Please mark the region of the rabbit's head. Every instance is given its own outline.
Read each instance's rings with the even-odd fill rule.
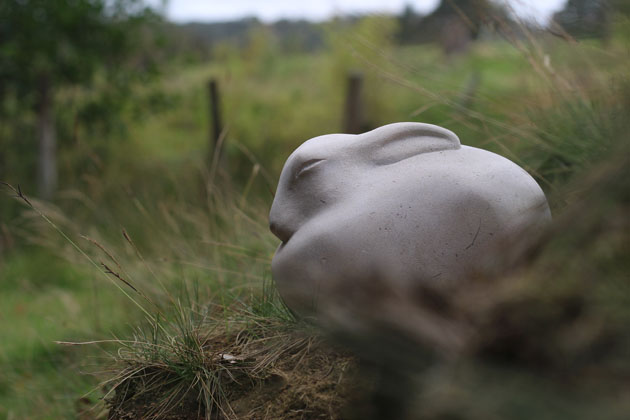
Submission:
[[[320,212],[328,210],[362,192],[356,187],[364,181],[370,182],[375,167],[390,165],[423,153],[460,148],[460,141],[452,131],[434,125],[418,123],[394,123],[359,135],[337,134],[325,135],[308,140],[295,150],[289,157],[283,168],[270,214],[270,230],[285,243],[305,223],[313,219]]]
[[[446,284],[478,269],[482,261],[492,256],[500,237],[526,222],[550,220],[550,215],[544,194],[529,174],[512,162],[491,152],[462,145],[455,134],[441,127],[417,123],[396,123],[359,135],[335,134],[313,138],[304,143],[290,155],[283,169],[270,213],[270,229],[282,241],[272,262],[272,272],[281,295],[290,308],[299,313],[310,313],[328,296],[338,296],[346,286],[356,286],[369,279],[379,284],[390,285],[401,293],[415,284],[426,282]]]

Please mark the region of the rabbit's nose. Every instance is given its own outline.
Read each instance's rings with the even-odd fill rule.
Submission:
[[[270,221],[270,228],[271,232],[283,242],[287,242],[290,238],[292,236],[292,232],[282,225],[272,221],[271,223]]]

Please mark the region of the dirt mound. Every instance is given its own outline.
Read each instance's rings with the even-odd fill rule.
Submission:
[[[222,353],[223,362],[231,368],[218,373],[217,391],[222,397],[207,403],[197,383],[182,387],[182,381],[175,372],[153,368],[138,368],[134,375],[118,384],[114,397],[108,403],[110,407],[109,420],[155,419],[166,420],[201,419],[325,419],[346,418],[347,404],[360,394],[356,373],[357,361],[351,354],[318,338],[309,338],[298,335],[282,339],[287,350],[277,354],[277,342],[257,351],[258,356],[247,357],[242,354]],[[275,361],[266,365],[264,370],[254,376],[246,369],[240,369],[239,364],[253,365],[266,357],[275,357]],[[210,405],[211,413],[205,412]]]

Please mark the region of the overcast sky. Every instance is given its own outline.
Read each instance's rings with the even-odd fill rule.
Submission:
[[[324,20],[336,14],[375,13],[383,12],[398,13],[409,3],[417,12],[428,13],[437,6],[440,0],[284,0],[147,0],[154,5],[166,4],[166,14],[169,19],[178,22],[201,21],[221,21],[237,19],[247,16],[255,16],[264,21],[270,22],[283,18],[303,18],[313,20]],[[553,12],[561,9],[567,0],[507,0],[518,14],[524,17],[533,18],[541,22],[545,22]]]

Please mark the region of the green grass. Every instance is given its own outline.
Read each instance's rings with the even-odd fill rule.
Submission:
[[[123,341],[112,343],[115,337],[128,337],[139,323],[160,324],[160,340],[171,344],[185,338],[182,349],[186,349],[197,332],[197,309],[207,305],[213,308],[212,319],[221,319],[231,313],[228,308],[237,308],[242,315],[252,302],[256,302],[252,314],[280,315],[282,308],[275,297],[271,301],[268,287],[261,291],[259,284],[270,277],[268,264],[275,242],[267,230],[265,211],[247,209],[242,194],[217,186],[209,201],[204,205],[198,202],[194,206],[166,197],[156,203],[144,199],[144,194],[130,201],[124,192],[113,199],[118,205],[93,212],[94,225],[68,217],[51,205],[29,200],[34,207],[25,206],[24,214],[13,226],[16,233],[34,244],[8,255],[3,262],[0,301],[1,334],[0,363],[3,373],[0,389],[0,414],[9,418],[72,418],[80,411],[92,407],[111,387],[102,387],[101,382],[116,375],[111,373],[85,374],[107,370],[113,359],[105,350],[114,354]],[[106,223],[123,216],[131,228],[118,227],[112,230]],[[81,205],[91,209],[99,208],[90,196],[81,196]],[[93,341],[106,343],[90,345],[58,344],[62,342],[79,344]],[[69,194],[66,200],[76,202],[77,194]],[[184,370],[179,377],[189,378]]]
[[[210,75],[220,80],[225,123],[229,127],[228,152],[238,174],[247,173],[248,161],[244,160],[233,143],[243,144],[264,162],[269,172],[278,173],[289,150],[308,138],[341,129],[345,72],[355,68],[365,68],[366,115],[372,127],[399,120],[418,120],[440,124],[449,124],[460,131],[467,128],[453,119],[448,105],[389,80],[386,72],[440,94],[444,101],[457,101],[473,71],[481,72],[481,81],[475,111],[505,118],[505,104],[509,102],[512,109],[524,95],[522,80],[530,73],[525,59],[505,43],[477,46],[470,56],[456,58],[453,62],[445,61],[438,52],[427,46],[407,47],[400,50],[367,51],[371,57],[355,56],[351,45],[337,53],[341,58],[325,53],[276,57],[271,61],[269,71],[259,74],[245,71],[241,62],[226,65],[210,64],[185,69],[163,82],[166,90],[177,86],[178,105],[173,110],[149,119],[130,131],[144,157],[165,162],[184,162],[198,156],[200,150],[206,150],[208,143],[208,107],[205,84]],[[482,133],[473,132],[463,138],[469,143],[483,143]],[[417,117],[413,112],[432,103],[436,103]]]
[[[546,55],[554,71],[560,72],[568,83],[597,94],[617,74],[623,74],[623,52],[617,47],[607,49],[589,44],[578,47],[543,38],[538,47],[542,55],[534,48],[523,52],[502,41],[485,42],[474,46],[470,54],[447,60],[432,46],[393,47],[365,45],[350,37],[332,53],[324,52],[308,55],[273,56],[265,62],[265,71],[256,71],[256,64],[234,59],[226,63],[211,63],[185,68],[163,81],[164,89],[177,97],[177,107],[131,128],[135,146],[133,154],[140,153],[149,161],[161,162],[165,165],[189,165],[202,162],[208,147],[208,106],[205,86],[209,77],[216,77],[220,83],[224,120],[229,131],[226,145],[232,173],[244,184],[251,169],[251,161],[238,149],[241,145],[250,150],[270,173],[277,174],[289,152],[306,139],[325,133],[338,132],[341,128],[346,73],[354,69],[361,69],[365,75],[364,95],[367,123],[373,127],[396,121],[411,120],[443,125],[457,132],[465,144],[478,145],[505,153],[495,142],[500,141],[514,148],[514,155],[532,146],[530,138],[517,143],[504,137],[516,137],[506,132],[505,126],[521,127],[528,124],[523,117],[533,110],[544,115],[544,107],[550,106],[549,89],[562,88],[544,65]],[[470,101],[463,98],[475,73],[480,79]],[[532,60],[543,69],[542,73],[532,70]],[[462,111],[453,106],[464,102],[468,109]],[[121,149],[122,159],[129,153]],[[503,125],[491,124],[490,119]]]
[[[80,397],[96,388],[100,379],[79,374],[83,371],[100,371],[95,358],[103,359],[105,354],[100,349],[79,350],[58,345],[55,341],[70,341],[100,339],[112,333],[125,334],[129,331],[128,321],[139,317],[139,311],[131,306],[120,293],[102,284],[95,290],[90,280],[96,274],[88,268],[63,260],[58,256],[42,250],[32,250],[27,254],[8,255],[3,263],[0,299],[0,368],[2,372],[0,379],[0,415],[9,418],[73,418]]]

